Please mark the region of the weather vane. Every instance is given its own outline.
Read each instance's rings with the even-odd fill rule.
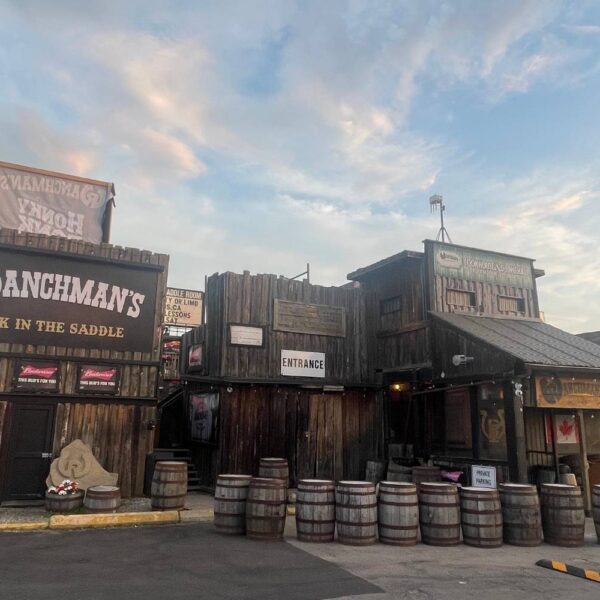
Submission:
[[[450,236],[444,224],[444,217],[445,207],[442,195],[437,194],[430,196],[429,201],[431,213],[436,212],[439,206],[440,210],[440,214],[441,226],[438,232],[436,239],[438,241],[440,241],[440,237],[443,243],[452,243]]]

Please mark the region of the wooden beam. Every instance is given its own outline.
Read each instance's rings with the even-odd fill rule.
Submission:
[[[528,483],[527,470],[527,464],[524,421],[523,414],[523,407],[521,398],[514,393],[514,382],[508,380],[503,383],[506,424],[507,454],[509,469],[509,475],[512,482],[524,483]]]
[[[589,481],[589,466],[587,458],[587,444],[583,411],[582,409],[578,409],[576,414],[577,414],[579,433],[580,458],[582,482],[582,489],[584,501],[584,507],[587,514],[589,514],[591,510],[591,493]]]

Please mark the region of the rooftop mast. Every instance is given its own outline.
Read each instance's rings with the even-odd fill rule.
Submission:
[[[445,206],[442,195],[436,194],[429,198],[430,209],[432,213],[437,211],[439,205],[440,209],[440,214],[441,226],[438,232],[436,239],[438,241],[440,241],[440,237],[443,243],[453,243],[447,230],[444,224],[444,218]]]

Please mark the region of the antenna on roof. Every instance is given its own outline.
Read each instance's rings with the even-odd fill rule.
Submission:
[[[444,224],[444,218],[445,206],[442,195],[436,194],[430,197],[429,201],[431,213],[436,212],[439,206],[440,210],[440,214],[441,226],[436,237],[436,241],[440,241],[440,237],[443,243],[446,243],[446,237],[448,242],[449,243],[453,243],[447,230]]]

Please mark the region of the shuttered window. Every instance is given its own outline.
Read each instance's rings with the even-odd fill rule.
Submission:
[[[512,297],[508,296],[498,296],[498,309],[500,312],[525,313],[525,302],[523,298]]]
[[[450,288],[446,290],[447,302],[450,305],[462,307],[472,307],[476,306],[476,293],[472,291],[453,289]]]

